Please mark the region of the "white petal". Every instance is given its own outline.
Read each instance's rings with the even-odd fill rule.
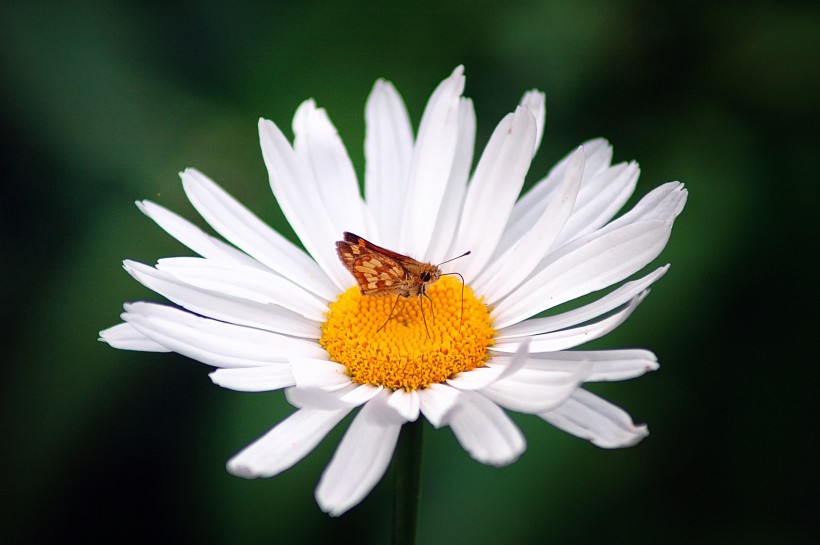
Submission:
[[[334,411],[326,411],[303,409],[298,411],[272,429],[266,434],[241,451],[228,462],[227,468],[230,473],[244,478],[271,477],[291,467],[314,449],[323,438],[346,416],[350,409]]]
[[[189,257],[159,259],[156,269],[168,273],[192,286],[267,305],[271,304],[280,306],[298,313],[307,318],[319,322],[325,321],[328,308],[326,301],[284,278],[273,273],[229,262]]]
[[[445,424],[450,412],[456,407],[460,394],[458,390],[447,385],[435,383],[419,391],[420,405],[421,411],[429,422],[436,428],[438,428]]]
[[[472,100],[465,98],[461,98],[459,108],[459,133],[452,168],[443,197],[434,233],[426,257],[431,263],[439,263],[453,257],[449,254],[457,226],[459,222],[465,196],[468,177],[472,164],[476,132],[476,120]],[[453,249],[454,253],[464,253],[457,249]]]
[[[337,291],[314,261],[300,249],[266,224],[205,175],[193,169],[188,169],[181,174],[185,191],[192,204],[207,222],[225,238],[277,273],[330,301],[337,295]]]
[[[579,389],[573,394],[569,400],[559,407],[551,411],[538,415],[544,420],[559,428],[580,438],[585,439],[602,448],[620,448],[632,446],[648,435],[647,425],[637,425],[633,423],[631,417],[622,409],[585,390]]]
[[[557,247],[580,236],[590,233],[606,225],[624,205],[634,191],[640,172],[638,165],[634,162],[618,164],[601,170],[589,180],[585,180],[581,187],[576,204],[572,214],[566,223],[554,246]]]
[[[219,369],[211,373],[210,377],[214,384],[233,390],[247,392],[255,392],[272,391],[292,386],[296,384],[291,369],[291,364],[284,363],[257,367]]]
[[[543,92],[534,89],[527,92],[522,98],[520,104],[528,109],[532,114],[536,122],[537,132],[533,151],[533,155],[536,154],[541,143],[544,131],[546,114],[545,95]]]
[[[351,384],[350,378],[347,374],[347,368],[343,365],[326,359],[308,358],[291,358],[292,372],[295,379],[295,384],[300,388],[316,388],[328,391],[335,391]]]
[[[147,337],[134,328],[131,324],[125,323],[121,323],[99,332],[100,340],[107,343],[114,348],[127,350],[157,352],[170,352],[170,350]]]
[[[373,399],[364,406],[345,434],[330,463],[325,470],[316,489],[315,497],[321,509],[333,516],[340,515],[359,503],[372,489],[382,477],[392,457],[403,421],[393,409],[386,405],[386,394]]]
[[[286,138],[275,124],[268,120],[259,119],[260,142],[272,189],[279,205],[297,235],[307,250],[336,286],[330,295],[322,294],[327,300],[332,300],[338,292],[354,284],[352,276],[347,272],[339,261],[335,251],[335,242],[341,235],[336,229],[330,218],[320,212],[325,208],[322,198],[318,193],[312,173],[299,161]],[[287,274],[282,274],[287,278],[298,281]]]
[[[503,466],[514,462],[526,448],[525,438],[518,428],[499,406],[477,392],[463,392],[458,405],[449,415],[448,422],[461,446],[477,461],[494,466]]]
[[[468,371],[461,372],[454,376],[446,380],[447,384],[460,390],[480,390],[497,381],[503,373],[507,370],[507,366],[499,365],[497,366],[490,363],[484,366]]]
[[[587,378],[591,374],[592,366],[589,362],[579,362],[574,369],[562,370],[558,371],[527,368],[520,370],[512,375],[494,383],[480,393],[506,409],[531,414],[537,413],[555,408],[565,401]]]
[[[604,319],[577,327],[533,336],[529,337],[530,343],[530,352],[552,352],[575,347],[601,337],[612,331],[625,321],[643,300],[649,292],[647,291],[634,298],[625,308]],[[491,351],[504,352],[512,352],[518,349],[521,341],[526,338],[514,338],[498,340],[494,346],[489,347]]]
[[[351,385],[337,391],[329,391],[325,389],[292,387],[285,390],[285,397],[290,404],[301,409],[330,410],[350,409],[359,405],[359,403],[353,403],[342,400],[342,395],[355,387]]]
[[[670,182],[650,192],[628,213],[597,231],[576,239],[550,254],[541,262],[529,279],[495,308],[495,327],[503,328],[556,305],[606,287],[625,278],[643,267],[658,255],[668,240],[673,222],[685,205],[687,193],[680,182]]]
[[[493,133],[478,164],[467,191],[462,217],[453,247],[464,248],[473,252],[470,258],[459,263],[459,269],[468,283],[475,277],[491,258],[519,194],[532,157],[532,151],[536,134],[535,121],[527,108],[518,107],[514,114],[510,114],[504,118]]]
[[[526,364],[529,347],[529,339],[524,339],[517,346],[516,352],[512,357],[496,356],[486,365],[469,371],[462,372],[451,378],[447,379],[448,384],[460,390],[480,390],[519,371]]]
[[[498,331],[495,339],[504,339],[534,335],[572,327],[599,317],[625,304],[646,290],[656,281],[664,275],[670,266],[666,264],[640,279],[626,283],[607,295],[593,302],[573,310],[547,317],[526,320]]]
[[[649,350],[629,349],[627,350],[580,351],[564,351],[535,354],[531,355],[524,366],[526,369],[561,370],[571,371],[580,365],[591,364],[592,368],[590,375],[585,380],[586,382],[615,381],[630,379],[655,370],[659,367],[656,356]]]
[[[345,231],[351,231],[364,236],[370,235],[365,216],[365,209],[352,163],[337,131],[323,108],[317,108],[313,99],[306,101],[298,108],[293,120],[294,142],[294,150],[299,160],[312,172],[312,176],[301,181],[303,185],[316,181],[316,191],[321,198],[324,206],[321,210],[314,210],[314,214],[326,214],[335,227],[334,232],[340,234]]]
[[[669,182],[656,188],[642,198],[632,210],[615,220],[602,229],[602,231],[612,231],[630,223],[652,220],[661,221],[671,224],[682,211],[687,200],[688,192],[680,182]]]
[[[365,186],[367,206],[377,225],[381,243],[389,248],[397,248],[399,244],[399,227],[402,216],[408,173],[413,150],[413,135],[410,120],[401,97],[391,83],[379,79],[375,84],[366,104],[365,113],[366,132],[365,141]]]
[[[209,235],[187,220],[165,208],[148,200],[135,202],[142,212],[153,220],[164,230],[180,242],[198,254],[206,258],[222,260],[264,270],[269,270],[265,266],[246,254],[216,238]]]
[[[377,396],[384,390],[384,386],[375,386],[368,384],[360,384],[350,391],[346,393],[341,397],[342,401],[358,405],[366,402]]]
[[[638,271],[660,254],[668,241],[671,231],[671,223],[658,220],[648,220],[626,225],[614,230],[605,229],[575,240],[550,256],[551,261],[496,306],[493,312],[495,328],[502,329],[540,312],[576,298],[607,287]]]
[[[326,387],[320,388],[306,388],[296,387],[286,390],[286,397],[289,403],[300,408],[311,408],[329,410],[345,407],[355,407],[363,404],[380,394],[384,388],[383,386],[361,385],[350,382],[342,388],[336,389]]]
[[[218,367],[246,367],[266,365],[285,362],[287,357],[300,356],[320,358],[327,357],[326,352],[315,342],[289,337],[266,331],[207,319],[176,308],[152,303],[139,302],[125,305],[125,311],[121,317],[141,333],[168,349],[204,363]]]
[[[458,66],[451,76],[443,81],[431,95],[421,121],[411,161],[401,225],[401,239],[400,250],[408,255],[422,258],[428,250],[453,164],[459,133],[459,100],[464,87],[463,66]]]
[[[524,195],[516,203],[501,241],[498,248],[503,248],[512,244],[525,233],[529,231],[544,211],[559,183],[563,179],[565,170],[570,159],[577,148],[571,151],[551,169],[547,176],[538,182]],[[595,139],[582,143],[586,158],[584,168],[584,175],[578,201],[575,206],[582,206],[585,187],[596,175],[601,169],[609,166],[612,155],[612,148],[605,139]]]
[[[551,248],[558,237],[565,223],[572,213],[583,176],[585,157],[583,147],[579,147],[571,157],[560,185],[539,219],[533,227],[488,266],[476,280],[474,287],[478,292],[486,294],[488,298],[487,303],[492,306],[505,296],[528,277]]]
[[[319,323],[305,318],[294,312],[275,305],[266,305],[191,286],[169,274],[137,262],[127,260],[123,263],[126,271],[142,284],[188,310],[212,318],[228,322],[296,336],[317,339],[321,334]]]
[[[418,418],[420,410],[420,401],[418,392],[415,390],[409,392],[402,389],[399,389],[390,394],[387,404],[396,411],[405,421],[412,422]]]

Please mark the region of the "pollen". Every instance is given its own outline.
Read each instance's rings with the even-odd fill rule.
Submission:
[[[495,333],[491,326],[489,311],[482,298],[477,298],[471,288],[450,277],[443,277],[427,290],[430,299],[414,297],[379,297],[363,295],[357,287],[350,288],[330,305],[327,320],[322,327],[321,345],[328,351],[331,360],[346,366],[351,380],[359,384],[381,385],[392,390],[404,389],[409,391],[440,383],[461,372],[484,366],[488,358],[487,348],[492,345]]]

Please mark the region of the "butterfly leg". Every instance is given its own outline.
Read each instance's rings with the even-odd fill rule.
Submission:
[[[429,329],[428,327],[425,314],[424,315],[422,295],[430,299],[428,295],[426,293],[422,293],[418,298],[420,306],[420,310],[424,323],[427,334],[428,340],[430,337]],[[432,306],[432,302],[431,300],[431,304]]]
[[[393,314],[399,301],[400,297],[402,297],[402,294],[399,294],[396,299],[392,307],[389,315],[386,321],[377,329],[377,333],[379,332],[385,327],[392,317]]]
[[[425,290],[422,294],[430,303],[431,312],[433,316],[433,320],[434,328],[436,323],[435,318],[434,307],[433,302],[429,295],[428,295]]]

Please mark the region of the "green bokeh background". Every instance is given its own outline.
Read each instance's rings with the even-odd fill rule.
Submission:
[[[449,431],[426,429],[420,543],[811,543],[817,480],[816,350],[818,294],[816,276],[820,94],[820,7],[815,3],[746,2],[558,1],[380,3],[357,1],[236,2],[3,2],[0,9],[2,135],[1,246],[3,341],[0,377],[0,479],[5,506],[0,515],[0,543],[306,543],[321,542],[386,543],[389,537],[391,486],[389,475],[362,504],[337,520],[320,513],[312,492],[345,427],[336,430],[300,464],[274,479],[248,481],[228,475],[223,465],[230,456],[292,411],[279,393],[244,395],[212,386],[206,367],[178,356],[121,352],[96,341],[97,331],[117,323],[122,301],[159,298],[141,287],[119,267],[125,257],[147,262],[187,252],[133,207],[135,199],[150,198],[204,226],[184,197],[176,172],[193,165],[209,175],[275,227],[292,236],[269,191],[257,140],[256,119],[263,115],[286,129],[300,101],[311,96],[329,111],[358,169],[363,172],[363,104],[375,78],[387,77],[400,89],[416,126],[430,91],[460,63],[467,67],[466,95],[475,99],[481,147],[497,121],[533,86],[547,91],[547,132],[528,179],[534,181],[573,146],[591,137],[605,136],[615,145],[615,161],[638,159],[643,170],[635,199],[663,181],[679,178],[690,189],[690,200],[660,261],[674,265],[634,316],[595,347],[646,346],[658,352],[662,370],[634,381],[594,388],[650,425],[651,436],[632,450],[604,451],[549,427],[535,417],[514,416],[528,437],[528,450],[516,464],[504,469],[483,467],[462,451]]]

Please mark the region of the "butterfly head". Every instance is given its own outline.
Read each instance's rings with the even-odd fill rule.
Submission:
[[[440,268],[437,266],[429,264],[425,264],[424,268],[419,272],[419,279],[421,282],[420,293],[426,293],[428,287],[432,284],[439,280],[442,274]]]

